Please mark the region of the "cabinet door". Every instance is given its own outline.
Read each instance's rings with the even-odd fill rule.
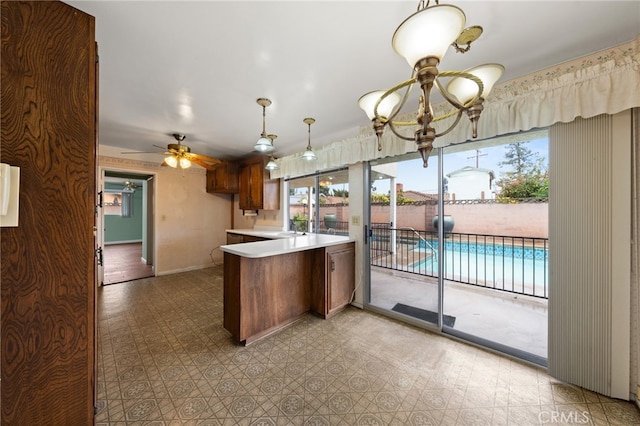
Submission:
[[[244,210],[248,210],[252,209],[250,201],[251,170],[248,165],[241,165],[239,173],[239,208]]]
[[[238,193],[239,180],[238,173],[238,163],[234,161],[223,160],[221,165],[220,165],[214,170],[207,170],[207,182],[206,190],[210,193],[218,193],[233,194]]]
[[[335,251],[327,251],[327,291],[326,304],[327,302],[326,312],[327,316],[342,308],[351,302],[351,300],[355,285],[355,251],[353,246]]]
[[[263,185],[264,181],[263,166],[263,162],[262,160],[259,162],[255,162],[251,164],[249,168],[250,172],[249,193],[249,199],[250,209],[263,209]]]

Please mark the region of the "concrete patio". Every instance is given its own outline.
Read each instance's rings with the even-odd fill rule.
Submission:
[[[545,358],[547,357],[547,300],[448,281],[445,281],[444,296],[444,314],[455,317],[454,329],[488,340]],[[437,279],[415,274],[371,266],[371,305],[390,310],[398,303],[437,312]]]

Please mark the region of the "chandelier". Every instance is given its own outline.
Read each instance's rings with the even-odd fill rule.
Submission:
[[[387,125],[398,138],[415,141],[423,161],[423,166],[427,167],[434,140],[452,131],[458,124],[463,113],[467,114],[472,126],[472,137],[477,138],[477,124],[482,111],[484,101],[495,83],[502,75],[505,69],[502,65],[493,63],[480,65],[463,71],[439,71],[437,67],[450,45],[458,52],[463,53],[469,50],[470,46],[482,33],[482,27],[476,25],[465,29],[466,19],[464,12],[458,7],[451,5],[440,5],[438,0],[431,6],[423,0],[419,3],[417,11],[402,22],[393,35],[392,44],[394,51],[406,59],[412,69],[411,78],[387,90],[378,90],[367,93],[360,98],[358,103],[372,122],[377,138],[379,152],[382,148],[381,137]],[[405,104],[413,84],[418,84],[421,91],[416,119],[412,121],[393,121]],[[434,86],[444,98],[455,109],[435,118],[431,102],[431,92]],[[449,127],[439,132],[431,124],[453,116],[457,116]],[[399,126],[419,126],[413,136],[406,136],[397,131]],[[445,86],[441,81],[442,77],[450,79]],[[404,95],[398,92],[404,89]]]
[[[265,111],[266,107],[270,106],[272,102],[268,99],[264,98],[259,98],[255,101],[263,108],[262,131],[261,135],[254,147],[254,151],[265,152],[269,152],[273,150],[273,146],[272,141],[268,136],[265,129],[265,125],[266,113]]]

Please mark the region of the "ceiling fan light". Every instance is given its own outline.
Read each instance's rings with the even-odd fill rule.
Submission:
[[[191,166],[191,162],[188,159],[184,158],[180,158],[179,163],[180,168],[185,169],[190,167]]]
[[[178,164],[178,160],[173,156],[167,156],[165,159],[165,163],[169,166],[175,168],[176,168]]]
[[[441,60],[449,47],[458,37],[464,28],[466,21],[466,16],[460,8],[452,5],[433,5],[417,11],[402,22],[393,35],[392,42],[393,49],[401,56],[405,58],[409,64],[413,68],[419,60],[428,57],[435,57]]]
[[[483,82],[483,91],[480,98],[486,99],[495,84],[500,78],[504,71],[504,66],[494,63],[489,63],[470,68],[464,71],[477,77]],[[478,86],[471,80],[461,77],[455,77],[447,84],[446,89],[449,93],[453,94],[461,103],[466,103],[475,97],[478,91]]]
[[[377,90],[367,93],[359,98],[358,104],[366,113],[370,120],[374,120],[376,118],[374,108],[378,101],[386,91],[382,90]],[[378,106],[378,115],[381,117],[386,119],[390,117],[393,110],[400,101],[401,97],[397,92],[393,92],[386,97]]]
[[[263,152],[268,152],[274,150],[272,142],[268,137],[262,136],[257,142],[254,147],[255,152],[256,151]]]

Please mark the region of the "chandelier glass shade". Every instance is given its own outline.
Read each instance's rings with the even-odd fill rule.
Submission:
[[[263,110],[262,131],[261,135],[254,147],[254,151],[265,152],[269,152],[273,150],[273,145],[271,140],[269,139],[265,129],[266,113],[266,107],[271,105],[271,100],[264,98],[258,98],[256,102],[261,106]]]
[[[311,124],[315,123],[315,119],[311,118],[306,118],[302,121],[308,125],[308,144],[306,149],[302,156],[303,159],[307,161],[312,161],[317,159],[317,157],[311,146],[310,131]]]
[[[385,127],[389,127],[396,136],[402,139],[415,141],[423,160],[424,167],[428,167],[428,160],[435,139],[452,131],[458,124],[463,113],[467,114],[472,126],[472,138],[477,137],[477,123],[483,108],[484,101],[494,85],[504,72],[504,67],[499,64],[485,64],[462,71],[439,71],[437,67],[451,45],[458,53],[468,52],[471,43],[481,35],[483,29],[477,25],[465,29],[466,19],[464,12],[458,7],[451,5],[441,5],[435,0],[435,5],[429,6],[429,0],[419,2],[418,10],[402,22],[393,35],[392,44],[394,51],[406,59],[412,69],[411,77],[388,90],[377,90],[364,95],[357,101],[372,122],[378,140],[378,150],[382,150],[381,139]],[[415,84],[420,88],[419,104],[415,120],[409,121],[394,121],[404,106],[410,91]],[[434,116],[431,100],[431,92],[434,87],[454,109],[440,116]],[[432,123],[456,116],[448,128],[437,132]],[[413,136],[406,136],[396,129],[401,126],[418,126]],[[441,82],[443,78],[450,79],[446,85]]]
[[[413,69],[420,59],[427,57],[434,57],[441,61],[448,48],[458,37],[464,28],[466,21],[465,13],[455,5],[436,5],[419,10],[407,18],[396,30],[392,39],[392,45],[397,54],[405,58]]]

